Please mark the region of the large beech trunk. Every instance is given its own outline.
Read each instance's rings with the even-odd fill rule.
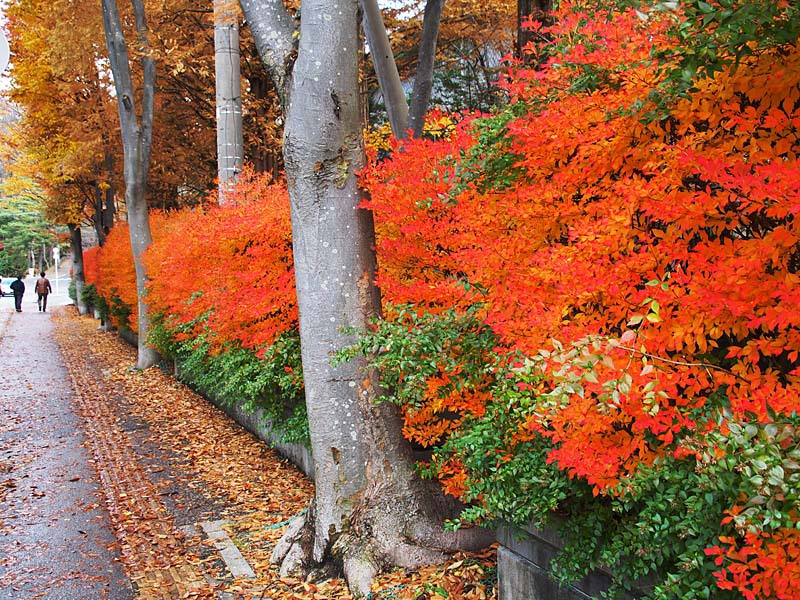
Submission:
[[[293,47],[281,56],[276,40],[286,25],[277,0],[241,0],[262,58],[271,72],[284,65],[275,85],[286,84],[281,94],[286,119],[283,148],[291,205],[294,255],[305,388],[315,469],[315,498],[310,511],[287,532],[272,559],[282,562],[282,574],[299,574],[331,561],[342,567],[352,591],[364,597],[375,574],[390,565],[413,566],[438,561],[465,541],[465,535],[443,533],[444,502],[414,475],[409,448],[401,434],[401,423],[392,406],[373,404],[377,393],[374,373],[365,372],[359,360],[332,367],[331,354],[355,341],[341,329],[364,329],[381,307],[375,284],[374,229],[371,214],[359,208],[361,193],[355,173],[364,163],[358,87],[358,0],[304,0],[296,59]],[[471,541],[481,544],[488,540],[484,534]]]
[[[357,87],[357,23],[355,2],[341,2],[339,15],[332,17],[342,22],[331,26],[323,18],[332,11],[327,0],[304,1],[298,56],[290,88],[283,147],[292,207],[292,227],[303,364],[317,488],[316,529],[313,558],[320,562],[332,542],[331,533],[342,531],[343,523],[367,483],[364,468],[366,457],[360,402],[365,392],[358,363],[352,362],[332,368],[331,353],[353,341],[339,333],[342,327],[363,328],[379,308],[371,283],[374,271],[374,258],[367,244],[359,242],[371,236],[362,212],[358,208],[360,193],[354,171],[364,165]],[[338,48],[320,61],[322,48]]]
[[[143,71],[141,124],[136,111],[134,90],[131,74],[128,49],[122,27],[116,0],[102,0],[104,29],[117,98],[124,154],[124,176],[126,188],[125,195],[132,251],[136,275],[138,306],[138,354],[137,367],[144,370],[157,362],[157,353],[145,343],[149,329],[149,310],[144,298],[147,276],[141,255],[152,242],[146,198],[146,190],[152,142],[152,131],[156,66],[154,61],[147,53],[147,28],[142,0],[132,0],[139,45],[145,50],[141,59]]]

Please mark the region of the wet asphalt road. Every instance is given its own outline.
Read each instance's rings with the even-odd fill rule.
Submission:
[[[73,392],[58,349],[52,338],[51,314],[38,312],[32,286],[28,284],[21,314],[13,311],[13,298],[0,298],[0,600],[43,598],[57,600],[126,600],[135,596],[120,564],[109,517],[102,503],[96,473],[92,467],[80,424],[71,407]],[[61,294],[50,296],[50,305],[67,304],[66,290],[59,290]]]

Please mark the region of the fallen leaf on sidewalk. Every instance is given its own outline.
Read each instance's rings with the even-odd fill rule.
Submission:
[[[141,598],[180,598],[209,600],[223,593],[236,600],[351,600],[346,584],[340,577],[318,581],[280,580],[277,568],[268,560],[288,521],[305,510],[314,491],[311,482],[296,468],[234,422],[227,415],[169,375],[155,368],[142,372],[130,368],[136,361],[135,351],[112,334],[98,331],[92,319],[61,311],[54,316],[59,344],[84,407],[84,422],[107,499],[106,504],[114,520],[126,569],[139,588]],[[494,599],[494,549],[478,554],[458,554],[448,563],[412,571],[397,569],[377,579],[373,589],[372,600],[438,598],[481,600]],[[180,511],[177,501],[189,492],[214,503],[225,516],[225,530],[256,574],[256,579],[233,579],[224,567],[213,544],[200,535],[181,534],[166,503]],[[149,450],[168,456],[168,464],[152,461]],[[207,584],[206,577],[216,581],[218,585]],[[436,596],[438,589],[450,596]]]

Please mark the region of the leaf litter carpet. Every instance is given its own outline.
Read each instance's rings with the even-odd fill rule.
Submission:
[[[127,572],[142,599],[210,599],[237,600],[350,599],[344,580],[307,581],[281,578],[268,558],[288,522],[306,508],[313,491],[312,483],[297,469],[235,423],[226,414],[158,368],[135,371],[136,352],[114,335],[97,329],[97,322],[68,308],[53,313],[56,335],[76,393],[76,409],[84,424],[93,459]],[[454,599],[479,600],[495,598],[495,549],[455,556],[448,563],[412,571],[398,569],[381,577],[374,585],[371,599],[424,600]],[[199,522],[224,519],[227,533],[255,573],[256,578],[232,578],[211,542],[200,533]]]

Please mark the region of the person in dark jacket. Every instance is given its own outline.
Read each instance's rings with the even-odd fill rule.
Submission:
[[[20,275],[18,275],[16,280],[9,285],[12,290],[14,295],[15,307],[17,312],[21,312],[21,308],[22,298],[24,294],[25,290],[25,285],[22,280]]]

